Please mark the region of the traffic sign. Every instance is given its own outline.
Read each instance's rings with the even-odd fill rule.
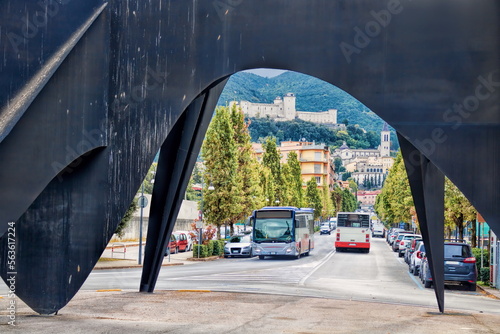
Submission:
[[[148,203],[148,199],[144,196],[140,196],[138,199],[138,203],[139,207],[144,208],[146,207]]]

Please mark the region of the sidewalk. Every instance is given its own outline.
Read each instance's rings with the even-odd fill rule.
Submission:
[[[0,326],[2,333],[39,333],[44,334],[64,332],[77,334],[82,333],[157,333],[189,334],[194,333],[268,334],[289,333],[304,334],[357,333],[384,334],[410,333],[415,334],[442,333],[497,333],[500,326],[500,316],[484,313],[460,312],[448,310],[442,315],[435,308],[368,302],[292,296],[249,293],[228,293],[230,292],[198,291],[157,291],[153,293],[141,293],[134,291],[81,291],[55,316],[38,316],[19,300],[16,309],[16,327],[8,325],[7,299],[0,299]]]
[[[136,268],[141,268],[143,264],[138,264],[139,242],[134,240],[133,242],[110,243],[106,248],[101,257],[94,268],[94,270],[105,269]],[[198,261],[205,261],[208,259],[192,259],[192,251],[187,252],[180,252],[176,254],[172,254],[165,256],[163,261],[162,266],[183,265],[195,264]],[[142,245],[142,256],[144,259],[145,244],[144,242]],[[124,245],[123,247],[116,244]]]

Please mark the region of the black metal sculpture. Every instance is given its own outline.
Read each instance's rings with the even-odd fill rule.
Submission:
[[[6,280],[15,269],[17,295],[38,313],[52,313],[63,307],[78,291],[100,256],[141,183],[157,151],[162,149],[155,183],[141,291],[153,291],[168,236],[172,230],[186,184],[217,99],[228,77],[237,71],[261,67],[287,69],[311,75],[341,87],[372,109],[398,131],[425,242],[430,245],[439,309],[444,310],[442,275],[442,220],[443,172],[463,191],[496,232],[500,230],[498,209],[500,182],[500,114],[499,110],[500,68],[500,5],[498,1],[410,0],[367,1],[357,0],[191,0],[110,1],[90,0],[46,0],[42,1],[0,0],[1,61],[0,66],[0,226],[0,274]],[[15,268],[9,268],[8,224],[15,227]]]

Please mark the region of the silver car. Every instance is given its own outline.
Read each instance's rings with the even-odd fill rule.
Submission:
[[[224,258],[233,257],[250,257],[254,256],[252,250],[252,239],[250,234],[243,234],[239,235],[235,235],[231,236],[227,243],[225,244],[224,249]]]

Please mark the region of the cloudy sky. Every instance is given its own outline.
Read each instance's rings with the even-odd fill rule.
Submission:
[[[254,74],[264,77],[274,77],[283,73],[287,71],[286,70],[282,70],[263,68],[258,68],[260,69],[255,69],[244,71],[245,72],[253,73]]]

